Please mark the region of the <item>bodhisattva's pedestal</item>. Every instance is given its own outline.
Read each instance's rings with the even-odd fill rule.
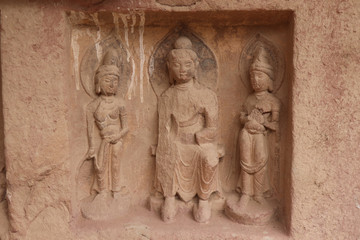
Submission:
[[[114,197],[110,192],[107,192],[103,194],[92,195],[82,200],[81,205],[82,205],[81,210],[82,216],[87,219],[96,220],[103,220],[114,219],[128,211],[130,204],[129,195],[118,195]]]
[[[259,203],[251,198],[245,207],[240,207],[239,200],[238,198],[230,198],[226,201],[225,210],[225,214],[232,220],[241,224],[252,225],[264,225],[270,221],[275,215],[277,208],[276,202],[270,200]]]

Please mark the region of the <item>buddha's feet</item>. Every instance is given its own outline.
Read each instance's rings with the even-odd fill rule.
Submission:
[[[264,205],[266,202],[265,198],[261,195],[258,195],[253,197],[254,201],[255,201],[260,204]]]
[[[120,199],[125,196],[129,194],[129,189],[128,191],[127,187],[123,186],[117,191],[113,191],[112,194],[115,200],[116,199]]]
[[[211,215],[211,205],[209,201],[207,200],[203,200],[199,199],[199,203],[197,207],[197,205],[194,205],[193,212],[194,218],[197,222],[202,223],[208,223],[210,219]]]
[[[165,200],[162,206],[161,211],[161,216],[164,222],[170,222],[174,221],[176,214],[177,214],[176,203],[175,197],[165,197]]]

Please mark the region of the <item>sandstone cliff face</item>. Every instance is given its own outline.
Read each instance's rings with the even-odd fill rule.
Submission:
[[[307,1],[266,1],[262,0],[224,1],[211,0],[191,1],[117,1],[113,0],[101,1],[14,1],[1,1],[1,53],[3,130],[4,162],[0,156],[0,239],[212,239],[261,239],[265,237],[277,239],[356,239],[360,234],[357,226],[360,221],[360,184],[357,180],[360,169],[358,161],[360,116],[357,105],[360,101],[359,67],[360,63],[359,29],[360,21],[360,4],[357,0]],[[201,35],[213,51],[219,63],[219,75],[218,92],[222,125],[227,126],[220,135],[227,148],[226,160],[221,164],[223,182],[236,161],[231,157],[235,138],[232,128],[238,126],[234,120],[240,108],[231,102],[242,102],[248,93],[240,81],[238,61],[242,48],[251,34],[260,31],[278,43],[285,54],[287,69],[284,83],[278,94],[285,106],[283,139],[282,192],[283,222],[258,230],[233,223],[219,214],[210,225],[196,225],[186,217],[177,219],[177,224],[164,225],[158,217],[144,208],[151,191],[154,172],[154,160],[149,153],[149,146],[156,143],[157,129],[156,96],[149,83],[147,74],[150,58],[156,44],[178,23],[187,21],[190,28]],[[89,13],[101,11],[103,37],[112,30],[113,23],[112,12],[129,13],[128,9],[144,13],[144,55],[140,51],[139,14],[132,34],[130,19],[128,27],[129,48],[136,65],[133,89],[125,94],[129,113],[129,135],[125,143],[123,180],[130,190],[131,200],[137,208],[113,221],[97,223],[83,221],[79,217],[75,167],[82,160],[87,148],[85,106],[91,99],[82,88],[74,67],[75,62],[79,64],[87,48],[93,45],[97,38],[98,27]],[[80,35],[74,46],[73,37],[84,28],[89,28],[89,35]],[[225,185],[230,191],[235,184],[236,172]],[[119,18],[121,36],[126,45],[124,26]],[[76,11],[80,17],[74,20],[68,17],[70,11]],[[224,22],[215,22],[213,16],[217,11]],[[144,57],[143,78],[140,78],[141,58]],[[91,172],[90,163],[86,163],[87,171],[84,176]],[[80,48],[76,59],[73,46]],[[83,193],[90,186],[81,185]],[[11,226],[7,234],[8,221]]]

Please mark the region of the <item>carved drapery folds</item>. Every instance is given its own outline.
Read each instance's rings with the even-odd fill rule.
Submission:
[[[151,79],[154,90],[158,96],[159,129],[158,142],[156,153],[156,164],[155,189],[159,195],[164,196],[164,202],[161,207],[162,219],[167,222],[173,221],[177,212],[177,199],[187,202],[197,197],[199,202],[194,205],[193,212],[195,220],[199,222],[208,222],[211,215],[210,195],[220,190],[218,175],[218,165],[222,152],[218,147],[217,139],[218,123],[218,105],[216,93],[205,86],[216,87],[217,72],[215,59],[210,51],[203,42],[190,32],[183,30],[171,34],[160,43],[152,59],[150,67]]]

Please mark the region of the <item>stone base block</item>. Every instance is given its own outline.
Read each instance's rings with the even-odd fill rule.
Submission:
[[[223,211],[225,206],[225,197],[219,193],[215,193],[211,196],[210,200],[211,206],[213,211]],[[155,212],[160,212],[162,204],[163,204],[164,200],[164,198],[160,196],[151,196],[149,199],[149,210]],[[194,205],[197,201],[196,197],[194,199],[186,203],[180,200],[181,199],[176,199],[177,209],[178,207],[178,212],[185,212],[192,211]]]
[[[81,207],[81,212],[83,217],[92,220],[105,220],[112,219],[116,218],[124,212],[128,210],[130,206],[130,201],[128,196],[113,196],[110,192],[105,194],[99,194],[90,196],[82,200]]]
[[[268,223],[274,216],[277,209],[277,205],[275,201],[269,200],[261,204],[251,199],[247,205],[245,209],[240,209],[238,203],[238,199],[231,198],[226,201],[225,214],[232,220],[238,223],[248,225],[264,225]]]

